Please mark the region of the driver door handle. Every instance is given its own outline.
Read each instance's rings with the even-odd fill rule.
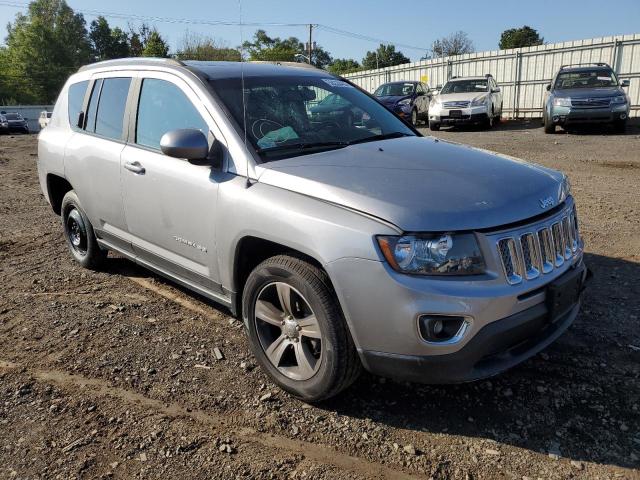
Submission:
[[[141,175],[145,173],[145,169],[139,162],[135,161],[131,162],[125,162],[124,167],[124,168],[137,174]]]

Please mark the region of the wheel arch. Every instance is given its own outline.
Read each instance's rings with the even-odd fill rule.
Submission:
[[[235,247],[233,262],[233,268],[232,287],[234,292],[236,292],[233,307],[235,312],[238,317],[242,317],[242,297],[245,284],[249,275],[254,268],[262,262],[267,259],[277,255],[289,255],[304,260],[322,270],[327,276],[330,288],[335,292],[333,285],[327,271],[316,257],[310,254],[288,245],[261,237],[250,235],[240,238]]]
[[[46,177],[47,196],[50,204],[53,210],[57,215],[61,215],[61,209],[63,198],[70,191],[74,189],[66,178],[55,174],[49,173]]]

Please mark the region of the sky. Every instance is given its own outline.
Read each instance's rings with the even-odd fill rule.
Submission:
[[[640,0],[515,0],[498,2],[471,0],[412,1],[374,0],[363,1],[345,0],[228,0],[181,0],[177,1],[143,0],[66,0],[71,7],[83,13],[88,24],[97,15],[87,11],[99,11],[127,16],[162,17],[173,21],[150,20],[170,43],[172,52],[177,49],[186,30],[210,36],[229,46],[238,46],[242,40],[250,39],[257,28],[264,28],[270,36],[290,37],[295,36],[304,41],[308,38],[308,26],[233,26],[188,24],[174,21],[178,19],[216,21],[269,23],[320,24],[401,45],[396,47],[414,61],[423,56],[433,41],[458,30],[465,31],[473,41],[476,51],[496,50],[501,32],[506,29],[526,25],[536,28],[547,43],[551,43],[613,35],[640,33]],[[313,40],[329,51],[334,58],[353,58],[360,61],[368,50],[374,50],[379,42],[340,35],[319,28],[314,29]],[[2,4],[26,4],[28,0],[16,0],[11,2],[0,2],[0,25],[7,25],[21,8]],[[140,20],[118,18],[105,15],[112,26],[126,27],[128,23],[139,24]]]

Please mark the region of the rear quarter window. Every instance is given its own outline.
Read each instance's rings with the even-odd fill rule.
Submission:
[[[88,86],[89,81],[83,81],[70,85],[68,92],[68,115],[69,123],[72,128],[77,129],[78,115],[82,110],[85,93]]]

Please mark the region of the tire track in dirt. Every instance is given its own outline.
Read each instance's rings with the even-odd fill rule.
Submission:
[[[329,447],[317,444],[289,438],[281,435],[261,433],[251,428],[234,426],[234,416],[228,418],[200,410],[188,409],[177,403],[166,403],[129,390],[113,386],[103,380],[76,375],[59,370],[31,368],[16,362],[0,359],[0,371],[20,370],[42,382],[53,384],[62,389],[71,390],[95,397],[111,397],[125,403],[146,408],[171,418],[186,418],[215,429],[233,429],[233,434],[243,441],[256,444],[266,448],[279,451],[286,450],[295,455],[303,451],[306,459],[323,464],[331,465],[342,470],[372,478],[395,480],[420,478],[390,468],[380,464],[369,462],[360,458],[342,454]]]

